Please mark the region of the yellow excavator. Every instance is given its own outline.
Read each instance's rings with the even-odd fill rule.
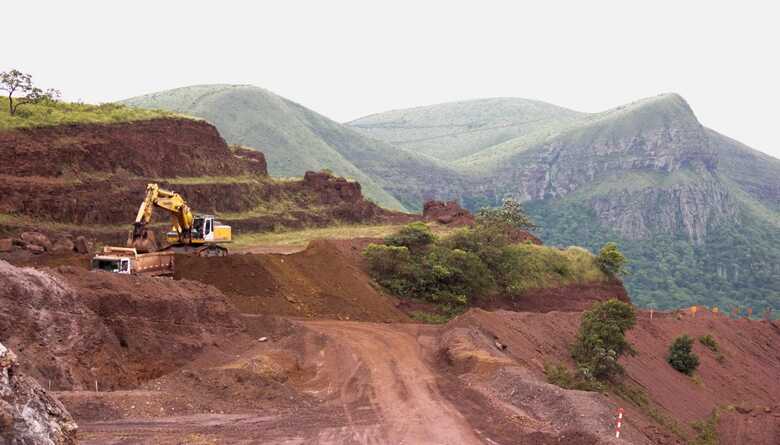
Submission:
[[[216,243],[230,242],[232,238],[231,227],[217,221],[213,215],[194,215],[185,199],[178,193],[160,188],[155,182],[147,185],[145,200],[141,204],[127,242],[128,248],[135,248],[138,253],[152,252],[160,250],[195,254],[201,256],[227,256],[228,250]],[[170,213],[172,220],[172,230],[167,233],[168,246],[158,250],[153,230],[146,229],[150,222],[155,208],[161,209]]]

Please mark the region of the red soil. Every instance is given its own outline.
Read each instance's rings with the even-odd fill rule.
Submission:
[[[223,342],[243,327],[219,290],[197,283],[87,271],[81,268],[67,267],[44,271],[15,267],[0,260],[0,340],[17,351],[26,372],[48,388],[92,388],[97,379],[99,387],[110,389],[133,387],[143,381],[160,376],[184,364],[215,342]]]
[[[358,241],[354,244],[348,241],[337,242],[321,240],[312,242],[305,251],[286,255],[267,254],[263,255],[247,254],[216,258],[203,258],[188,256],[177,256],[176,278],[195,280],[210,284],[223,291],[237,308],[244,313],[283,315],[314,318],[380,321],[404,321],[409,319],[397,308],[394,299],[378,291],[356,261],[359,257],[363,241]]]
[[[681,319],[665,314],[656,314],[651,321],[648,312],[641,312],[637,325],[626,335],[638,352],[637,356],[620,359],[626,370],[626,381],[643,389],[656,408],[678,424],[683,432],[691,435],[690,422],[705,419],[716,408],[731,405],[769,407],[776,405],[780,390],[776,383],[780,362],[776,346],[780,340],[780,326],[775,322],[741,320],[713,319],[710,314],[694,319],[687,317]],[[476,373],[492,391],[500,387],[498,377],[507,357],[532,374],[543,380],[543,367],[546,362],[566,363],[572,369],[569,346],[574,340],[579,323],[580,313],[551,312],[542,314],[473,310],[447,325],[451,333],[444,335],[445,345],[455,370],[462,373]],[[714,354],[697,342],[693,348],[702,361],[697,373],[700,384],[671,368],[664,359],[673,339],[684,333],[695,337],[710,334],[717,340],[724,358],[723,363],[718,362]],[[646,436],[652,443],[682,443],[680,439],[648,418],[647,413],[629,401],[610,396],[608,403],[614,408],[620,406],[625,408],[630,435]],[[776,435],[771,440],[767,434],[759,432],[754,435],[730,434],[734,441],[725,440],[720,443],[775,444]],[[778,426],[777,417],[766,416],[760,431],[771,431]],[[734,426],[721,428],[740,428],[740,422],[726,415],[722,421]],[[506,347],[503,352],[492,346],[496,339]],[[486,355],[475,353],[474,349],[486,351]]]
[[[464,209],[455,201],[451,201],[445,202],[432,200],[424,203],[423,212],[423,217],[426,221],[435,222],[446,225],[459,226],[468,226],[473,225],[475,221],[474,217],[468,210]]]
[[[237,155],[231,152],[215,128],[204,121],[166,118],[131,123],[53,126],[0,132],[0,150],[4,161],[0,167],[0,174],[21,177],[39,177],[59,178],[86,173],[130,175],[150,178],[188,176],[226,176],[248,174],[267,175],[266,163],[262,153],[243,150]]]
[[[360,251],[371,240],[318,241],[302,252],[285,255],[236,255],[224,258],[180,257],[178,280],[141,278],[89,272],[66,266],[48,274],[1,264],[0,336],[32,363],[28,370],[45,386],[51,377],[54,388],[79,390],[58,393],[81,425],[82,443],[323,443],[475,443],[572,444],[621,443],[611,437],[616,407],[626,408],[625,441],[641,444],[675,444],[683,441],[649,417],[648,411],[616,396],[565,390],[545,383],[543,364],[560,362],[573,368],[568,349],[575,337],[581,313],[553,311],[544,313],[472,310],[443,326],[383,322],[408,320],[391,299],[375,289],[361,267]],[[675,421],[689,438],[693,433],[688,423],[708,417],[713,408],[733,405],[739,410],[722,414],[719,429],[724,443],[775,444],[777,413],[780,326],[776,323],[720,319],[698,313],[696,319],[641,312],[637,326],[627,335],[640,354],[620,360],[627,370],[626,381],[645,390],[654,408]],[[668,367],[664,355],[674,336],[713,334],[724,357],[722,363],[699,343],[693,345],[702,362],[697,375],[701,385]],[[550,297],[563,307],[567,291],[574,300],[571,311],[620,287],[616,282],[591,291],[585,288],[560,289],[527,305],[528,310],[547,311]],[[96,377],[103,389],[122,391],[91,392]],[[200,280],[220,288],[184,281],[182,277]]]
[[[90,233],[89,225],[125,225],[132,221],[143,196],[147,182],[155,181],[182,194],[199,213],[241,213],[283,202],[301,209],[223,221],[232,225],[237,232],[269,230],[278,227],[322,226],[337,221],[353,223],[407,220],[411,216],[384,210],[363,198],[360,184],[320,173],[308,172],[302,180],[275,182],[268,179],[264,154],[253,150],[228,147],[213,126],[205,122],[186,119],[157,119],[146,121],[107,125],[72,125],[0,132],[0,212],[42,220],[84,226],[83,232],[74,229],[72,234],[90,234],[104,242],[115,243],[125,241],[127,228],[119,228]],[[159,178],[198,177],[204,176],[226,177],[242,176],[243,181],[196,184],[169,184]],[[15,234],[21,228],[0,226],[0,233]],[[167,224],[168,218],[163,215],[156,220]]]
[[[595,302],[607,300],[613,298],[630,303],[627,292],[620,281],[613,281],[600,283],[576,284],[560,287],[541,289],[535,289],[527,291],[521,296],[513,297],[505,296],[489,299],[483,299],[475,302],[478,307],[490,310],[504,309],[521,312],[548,312],[555,311],[574,312],[586,310]]]

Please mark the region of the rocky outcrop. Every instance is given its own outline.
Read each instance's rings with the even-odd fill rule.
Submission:
[[[487,180],[492,183],[510,185],[505,191],[524,201],[528,201],[562,197],[619,172],[634,171],[651,171],[668,173],[683,169],[714,171],[717,166],[717,156],[711,145],[707,131],[698,121],[687,103],[679,95],[664,95],[596,115],[585,125],[575,127],[527,151],[523,151],[497,168],[497,173]]]
[[[61,403],[38,385],[36,381],[20,372],[15,354],[0,343],[0,438],[3,444],[48,445],[69,445],[77,443],[76,438],[77,426],[73,419]]]
[[[446,225],[459,226],[464,226],[473,225],[475,221],[474,216],[467,210],[461,207],[457,201],[451,201],[445,202],[433,200],[425,202],[423,209],[423,218],[427,221],[435,222]]]
[[[704,242],[711,225],[736,220],[738,213],[738,206],[727,190],[714,180],[703,180],[690,183],[675,184],[667,188],[647,188],[637,191],[618,191],[593,197],[589,203],[602,225],[616,231],[624,238],[631,240],[647,239],[653,236],[661,234],[671,235],[682,234],[697,245]]]

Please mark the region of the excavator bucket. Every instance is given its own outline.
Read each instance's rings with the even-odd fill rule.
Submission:
[[[139,223],[134,225],[128,236],[127,247],[134,248],[136,249],[138,253],[146,253],[158,251],[158,245],[156,241],[156,237],[153,231],[146,229],[145,224]]]

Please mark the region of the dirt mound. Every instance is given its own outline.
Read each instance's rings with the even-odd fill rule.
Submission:
[[[630,303],[629,295],[620,281],[611,281],[609,282],[597,282],[585,284],[573,284],[568,286],[527,290],[522,296],[515,298],[504,296],[493,298],[484,298],[475,302],[475,306],[490,310],[503,309],[520,312],[550,312],[554,311],[569,312],[578,312],[588,309],[593,303],[613,298]]]
[[[312,241],[307,249],[301,252],[287,255],[265,254],[246,254],[215,258],[201,258],[189,256],[177,257],[176,278],[195,280],[212,285],[223,291],[237,308],[244,313],[281,315],[351,320],[382,321],[405,321],[409,319],[396,307],[396,301],[377,290],[356,260],[360,247],[367,242],[361,239],[351,246],[349,241],[336,242],[327,240]]]
[[[63,405],[50,395],[33,380],[19,371],[16,356],[0,343],[0,438],[4,444],[39,444],[68,445],[75,444],[77,426]]]
[[[0,260],[0,339],[19,353],[24,371],[54,389],[94,388],[96,380],[102,389],[132,387],[182,366],[208,346],[225,341],[243,328],[233,309],[218,290],[198,283],[93,272],[69,266],[47,271],[15,267]]]
[[[461,207],[457,201],[451,201],[445,202],[432,200],[424,203],[423,212],[423,216],[424,220],[432,222],[437,222],[441,224],[455,226],[466,226],[473,225],[475,221],[474,216],[467,210]]]

